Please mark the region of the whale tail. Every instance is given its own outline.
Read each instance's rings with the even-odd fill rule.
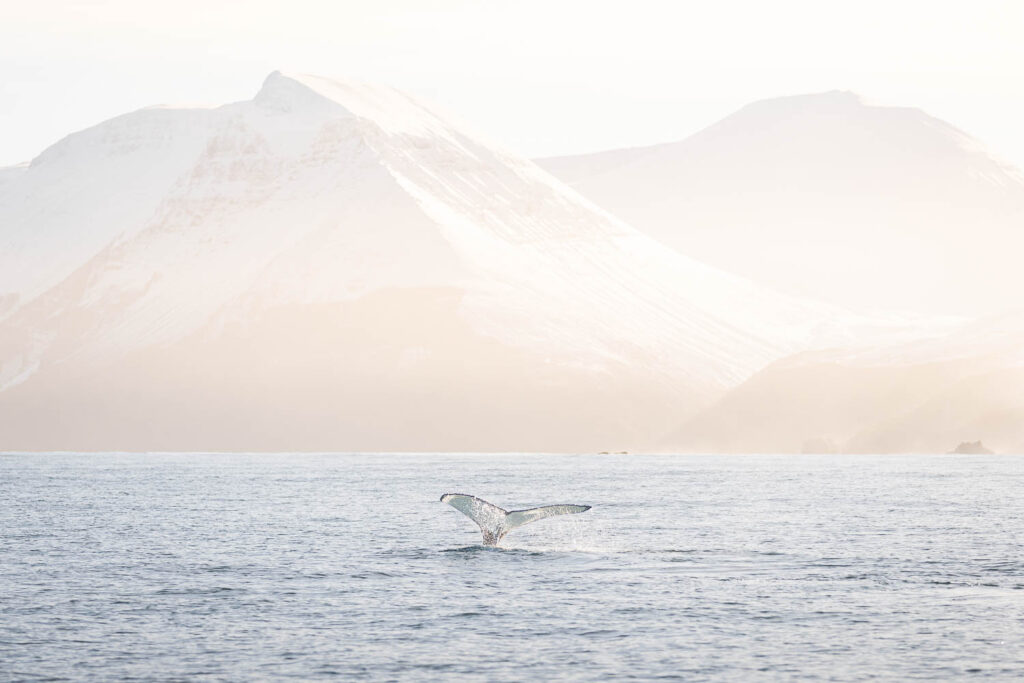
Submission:
[[[481,529],[484,545],[495,546],[503,536],[513,529],[538,520],[558,515],[583,513],[592,506],[576,505],[555,505],[512,511],[508,511],[474,496],[454,493],[441,495],[440,501],[449,504],[473,520]]]

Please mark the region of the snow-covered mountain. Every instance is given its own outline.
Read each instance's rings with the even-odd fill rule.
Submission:
[[[66,137],[27,165],[0,171],[0,448],[239,449],[569,449],[635,447],[664,432],[774,359],[804,349],[860,338],[873,325],[834,308],[779,294],[680,255],[601,210],[533,164],[487,142],[417,101],[387,88],[273,73],[253,100],[208,109],[154,108],[134,112]]]
[[[580,156],[538,160],[539,164],[618,217],[681,252],[712,265],[795,295],[808,295],[861,310],[884,309],[963,315],[995,314],[1024,306],[1024,271],[1019,264],[1024,248],[1024,174],[988,153],[979,142],[954,127],[917,109],[873,106],[850,92],[834,92],[758,101],[681,142]]]

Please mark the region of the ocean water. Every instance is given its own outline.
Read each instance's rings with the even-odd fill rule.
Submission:
[[[0,455],[0,679],[148,680],[349,679],[388,680],[541,680],[560,679],[811,680],[1024,679],[1024,457],[705,456],[701,457],[489,455]],[[509,509],[556,503],[593,504],[586,514],[549,519],[510,532],[499,549],[483,548],[474,523],[437,499],[445,491],[475,494]]]

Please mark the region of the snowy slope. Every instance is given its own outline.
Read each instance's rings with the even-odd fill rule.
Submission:
[[[586,204],[529,164],[465,138],[419,105],[392,91],[274,74],[253,101],[211,110],[142,110],[67,139],[41,156],[7,194],[26,197],[19,184],[44,185],[49,193],[84,197],[73,209],[83,222],[74,227],[34,222],[35,195],[4,204],[29,216],[5,223],[6,257],[31,275],[17,282],[17,269],[5,269],[13,290],[29,300],[46,281],[32,267],[52,249],[80,269],[23,313],[55,306],[110,308],[111,301],[132,302],[103,314],[111,318],[96,335],[98,342],[128,346],[176,340],[209,319],[215,310],[247,293],[278,301],[345,298],[384,286],[442,285],[511,289],[496,295],[480,290],[480,309],[489,308],[488,296],[520,298],[505,312],[535,319],[546,342],[544,324],[563,315],[567,299],[585,327],[606,316],[622,328],[611,334],[659,349],[669,348],[664,334],[703,333],[708,341],[693,351],[706,356],[723,356],[714,346],[749,347],[715,370],[735,379],[779,349],[793,345],[791,322],[806,322],[809,308],[676,256]],[[122,219],[97,218],[93,206],[118,205]],[[87,153],[98,141],[109,141],[93,154],[113,168],[87,166]],[[157,162],[153,139],[170,150],[168,168]],[[165,130],[154,131],[154,113],[170,121]],[[109,177],[116,190],[95,187],[97,177]],[[147,167],[161,167],[160,176],[145,184]],[[126,178],[136,179],[137,191],[121,189]],[[600,334],[600,330],[574,329],[571,336]],[[55,176],[46,183],[36,179],[44,169]],[[58,176],[66,178],[71,191],[59,186]]]
[[[891,309],[963,315],[996,313],[1020,307],[1024,275],[1017,262],[1024,243],[1024,174],[994,157],[967,134],[916,109],[874,106],[851,93],[836,91],[756,102],[681,142],[574,157],[541,160],[537,162],[614,214],[666,244],[700,260],[790,293],[815,296],[858,309]]]
[[[533,164],[482,139],[416,100],[386,88],[274,72],[252,100],[209,109],[146,108],[66,138],[0,182],[6,316],[0,323],[0,428],[10,448],[553,449],[640,447],[773,360],[799,350],[916,332],[901,319],[862,319],[825,305],[782,295],[682,256],[606,213]]]
[[[44,151],[28,165],[0,171],[0,297],[24,303],[59,282],[118,235],[128,235],[144,226],[177,179],[189,168],[207,140],[212,119],[210,111],[152,108],[126,115],[68,137]],[[0,319],[4,318],[4,308],[0,306]]]

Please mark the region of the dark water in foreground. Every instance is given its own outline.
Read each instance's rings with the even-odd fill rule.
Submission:
[[[778,457],[218,455],[0,455],[0,679],[205,679],[316,678],[525,680],[681,677],[688,680],[988,678],[1010,680],[1024,675],[1024,457]],[[436,499],[446,491],[472,492],[507,508],[553,503],[592,503],[589,513],[541,521],[507,535],[502,549],[484,549],[472,522]]]

